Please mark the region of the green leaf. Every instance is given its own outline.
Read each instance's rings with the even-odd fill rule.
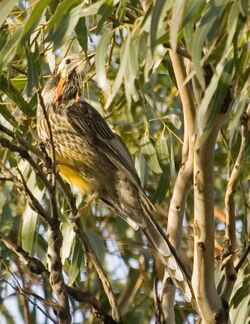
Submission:
[[[69,222],[65,222],[61,224],[61,229],[63,237],[63,242],[61,250],[61,257],[63,265],[65,261],[65,259],[69,258],[73,242],[74,242],[75,232],[74,232],[72,224],[68,223]]]
[[[128,30],[128,35],[124,43],[121,48],[120,55],[120,66],[116,77],[111,90],[111,94],[109,95],[105,105],[105,109],[107,109],[110,105],[115,97],[122,83],[123,78],[125,74],[128,62],[130,45],[131,41],[131,36]]]
[[[99,34],[103,27],[104,22],[111,16],[113,9],[113,0],[106,0],[101,6],[98,11],[98,14],[101,15],[101,18],[97,26],[96,33]]]
[[[35,29],[43,15],[43,11],[44,11],[51,1],[52,0],[39,0],[35,5],[27,20],[25,24],[23,33],[21,41],[22,45],[23,45],[30,36],[31,34]]]
[[[0,78],[0,88],[9,98],[15,102],[17,106],[21,109],[24,114],[30,117],[34,116],[34,113],[28,103],[24,100],[22,96],[10,82],[2,75]]]
[[[174,4],[172,16],[170,24],[170,43],[173,50],[176,50],[178,38],[178,32],[182,23],[183,15],[185,7],[186,0],[176,0]]]
[[[222,6],[211,6],[208,11],[206,15],[202,18],[200,23],[198,27],[193,34],[192,42],[191,53],[192,58],[199,81],[203,89],[205,89],[205,81],[203,73],[202,62],[202,52],[205,41],[206,40],[208,35],[216,21],[220,16],[222,12]]]
[[[4,67],[6,67],[15,55],[17,50],[22,33],[23,29],[23,26],[18,26],[20,27],[15,28],[12,33],[8,37],[4,46],[1,50],[0,53],[0,70]]]
[[[135,86],[135,82],[138,77],[139,73],[139,49],[140,37],[136,37],[136,38],[131,40],[131,42],[129,50],[129,57],[128,64],[127,68],[125,72],[124,79],[125,92],[127,101],[129,108],[131,105],[131,97],[133,97],[135,101],[138,96],[138,93]]]
[[[136,155],[135,160],[135,168],[137,172],[140,179],[140,181],[142,185],[142,187],[144,187],[145,177],[145,160],[144,155],[140,152],[139,151]]]
[[[97,81],[102,90],[106,92],[107,93],[109,93],[109,89],[108,82],[106,75],[105,64],[105,59],[109,43],[114,33],[114,29],[104,34],[100,40],[97,46],[96,51],[95,63],[96,65],[96,73]]]
[[[174,153],[174,142],[172,136],[170,136],[170,173],[171,179],[174,179],[176,176],[175,158]]]
[[[64,21],[65,17],[66,16],[67,16],[72,9],[80,4],[80,0],[73,0],[69,1],[67,0],[63,0],[63,1],[59,3],[54,14],[50,20],[46,30],[48,33],[53,30],[57,30],[60,25],[61,27],[61,22]]]
[[[236,129],[239,124],[240,119],[244,111],[247,104],[247,100],[248,99],[244,98],[241,100],[236,100],[228,116],[228,123],[227,130],[231,130]]]
[[[166,139],[165,136],[165,130],[163,130],[161,134],[156,143],[155,147],[158,159],[161,166],[163,170],[169,165],[169,152]]]
[[[155,149],[152,143],[149,138],[147,133],[145,133],[141,140],[141,151],[144,156],[147,163],[149,167],[154,173],[158,174],[162,173],[162,170],[158,161]]]
[[[21,237],[22,245],[23,249],[29,253],[33,251],[34,247],[34,243],[37,231],[37,226],[38,214],[32,209],[31,208],[27,202],[23,215],[23,219]],[[37,186],[36,183],[36,176],[34,172],[35,171],[32,171],[29,178],[27,182],[27,184],[29,188],[32,192],[35,197],[39,202],[41,201],[45,191],[44,187],[41,191]],[[29,169],[29,164],[23,164],[23,168],[20,167],[21,170],[23,174],[27,171],[27,166]]]
[[[1,27],[7,17],[17,2],[17,0],[2,0],[1,3],[0,21],[0,27]]]
[[[54,42],[54,46],[57,48],[62,44],[63,40],[67,38],[73,31],[75,27],[79,20],[80,14],[79,8],[80,0],[73,0],[69,1],[67,0],[63,0],[57,7],[55,13],[50,20],[46,30],[48,34],[45,41],[50,42],[50,41]]]
[[[29,97],[33,95],[33,88],[38,86],[39,84],[39,76],[41,68],[41,66],[39,60],[40,55],[39,51],[38,46],[36,46],[36,50],[34,53],[29,50],[31,49],[26,48],[27,65],[28,71],[27,84],[26,88],[27,96]]]
[[[22,245],[23,249],[29,253],[33,252],[37,225],[38,214],[33,210],[31,208],[27,203],[25,210],[23,214],[22,233]]]
[[[78,22],[75,28],[75,32],[76,32],[77,39],[80,45],[86,54],[88,50],[88,33],[84,17],[81,17]]]
[[[85,229],[86,233],[90,241],[92,247],[96,255],[101,263],[102,265],[104,262],[105,255],[106,253],[106,248],[103,239],[98,235],[94,232],[89,229]]]
[[[221,109],[221,100],[226,93],[221,93],[219,92],[228,87],[231,79],[233,75],[230,73],[232,68],[232,62],[227,59],[226,57],[222,57],[221,61],[217,64],[216,70],[207,88],[197,113],[195,123],[196,121],[196,126],[198,130],[198,134],[197,141],[204,141],[210,133],[210,132],[213,127],[215,119],[217,115]],[[215,104],[211,103],[214,96]]]
[[[15,119],[12,115],[10,111],[8,110],[7,105],[6,107],[0,97],[0,105],[1,103],[0,113],[4,118],[7,121],[12,125],[16,127],[18,126],[16,125],[18,125],[16,120]]]
[[[83,252],[82,247],[78,240],[75,241],[75,242],[72,260],[70,263],[70,266],[68,274],[68,283],[66,283],[70,286],[72,286],[76,279],[81,269],[81,265],[83,261]]]
[[[154,3],[153,10],[151,20],[150,34],[150,38],[151,50],[153,52],[156,45],[157,33],[158,26],[160,19],[161,14],[162,16],[164,6],[166,3],[166,1],[164,0],[156,0],[155,5]]]
[[[165,199],[167,191],[168,191],[170,183],[170,176],[168,171],[166,170],[161,174],[157,188],[154,195],[153,201],[154,203],[158,202],[160,205],[164,199]]]

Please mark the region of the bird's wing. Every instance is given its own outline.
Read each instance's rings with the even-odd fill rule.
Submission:
[[[90,105],[83,101],[74,103],[66,108],[66,113],[67,119],[73,129],[81,136],[87,136],[97,148],[99,150],[109,158],[118,168],[123,170],[127,175],[133,183],[140,186],[140,181],[137,173],[134,166],[130,155],[126,147],[120,140],[112,131],[103,117]]]

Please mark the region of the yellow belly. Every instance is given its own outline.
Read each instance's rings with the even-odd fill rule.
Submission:
[[[81,190],[85,192],[89,191],[88,190],[88,185],[79,172],[75,171],[74,169],[70,167],[65,165],[60,164],[58,165],[61,176],[70,184],[76,186]]]

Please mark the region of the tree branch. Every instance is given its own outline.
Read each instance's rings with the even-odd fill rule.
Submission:
[[[185,205],[187,193],[190,188],[192,182],[193,164],[193,142],[192,138],[194,130],[194,112],[190,95],[187,88],[184,84],[186,77],[184,70],[184,67],[177,53],[172,50],[169,50],[170,57],[172,62],[174,72],[182,104],[184,117],[184,142],[182,150],[182,159],[180,168],[176,180],[170,204],[168,216],[168,224],[167,231],[171,243],[178,250],[180,249],[180,245],[182,232],[182,226],[185,208]],[[175,323],[174,309],[175,291],[176,291],[175,287],[171,282],[167,281],[166,293],[163,296],[163,309],[167,323]]]
[[[225,196],[226,218],[225,243],[224,252],[223,250],[224,257],[230,256],[228,260],[225,265],[225,282],[221,296],[224,300],[228,302],[230,298],[237,276],[237,272],[234,266],[235,256],[236,243],[235,220],[235,203],[234,196],[236,189],[240,173],[243,163],[244,154],[247,148],[248,142],[249,125],[250,115],[250,103],[247,109],[243,115],[241,119],[241,143],[237,158],[228,182]]]
[[[28,268],[31,273],[38,275],[42,275],[42,278],[49,279],[50,273],[45,267],[41,261],[36,258],[29,256],[29,254],[13,241],[0,232],[0,239],[6,246],[10,250],[17,255],[22,263]],[[98,319],[104,320],[104,323],[114,323],[112,324],[118,323],[113,320],[111,316],[104,312],[96,298],[88,292],[81,291],[79,288],[73,287],[66,285],[66,288],[69,295],[77,301],[82,303],[86,303],[92,306],[94,316]],[[48,304],[56,309],[56,303],[53,307],[53,302]]]
[[[218,294],[215,286],[214,267],[214,237],[215,239],[214,216],[213,179],[214,155],[214,148],[219,130],[224,120],[224,113],[219,113],[218,117],[210,134],[205,140],[201,140],[197,134],[194,153],[194,266],[192,280],[194,290],[202,319],[206,323],[227,323],[227,314],[225,314],[224,308]]]

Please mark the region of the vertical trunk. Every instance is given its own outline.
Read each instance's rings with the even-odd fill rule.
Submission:
[[[216,123],[208,138],[201,142],[197,136],[194,151],[194,265],[192,281],[194,291],[203,323],[227,323],[227,315],[224,310],[222,302],[216,290],[214,274],[214,223],[214,201],[213,194],[214,190],[213,183],[214,152],[217,135],[223,120],[223,114],[220,114]]]

